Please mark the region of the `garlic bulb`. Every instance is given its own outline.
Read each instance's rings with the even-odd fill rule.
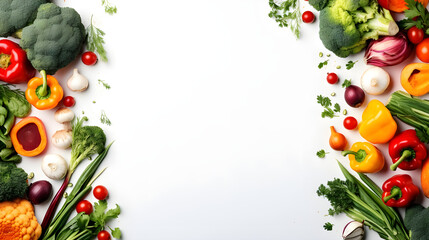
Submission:
[[[71,130],[63,129],[64,130],[59,130],[54,133],[51,139],[52,144],[56,147],[62,149],[66,149],[70,147],[72,143],[72,132]]]
[[[84,91],[88,88],[89,82],[87,78],[82,75],[78,72],[78,69],[74,69],[73,72],[72,76],[68,79],[67,84],[68,88],[73,91],[77,91],[80,92]]]
[[[364,226],[362,222],[354,221],[352,221],[348,223],[343,230],[343,232],[342,236],[344,240],[359,240],[363,239],[364,235]]]
[[[57,154],[48,154],[43,158],[42,163],[42,170],[47,177],[56,180],[60,180],[64,178],[68,170],[68,164],[66,160],[61,156]]]

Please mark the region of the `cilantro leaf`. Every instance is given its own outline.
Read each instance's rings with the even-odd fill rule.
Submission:
[[[351,84],[351,80],[347,79],[345,79],[344,83],[342,85],[343,88],[346,88],[350,86]]]
[[[317,98],[317,103],[321,104],[324,107],[328,107],[332,105],[331,100],[327,97],[323,97],[322,95],[318,95]]]
[[[110,220],[111,219],[117,218],[119,215],[121,211],[119,205],[116,204],[116,207],[112,209],[109,209],[105,214],[105,220],[106,222]]]
[[[346,69],[349,70],[354,67],[354,66],[357,61],[354,62],[350,60],[350,62],[349,60],[347,64],[346,65]]]
[[[299,4],[299,0],[287,0],[277,4],[274,0],[269,0],[269,6],[271,7],[271,11],[269,12],[268,16],[273,19],[278,23],[279,23],[279,27],[289,27],[297,39],[300,37],[300,30],[301,16]]]
[[[120,239],[122,234],[121,235],[121,230],[118,228],[112,229],[109,227],[111,231],[113,237],[117,239]]]
[[[329,60],[325,60],[327,61],[321,62],[318,64],[318,68],[320,69],[327,65]]]
[[[341,108],[339,104],[337,102],[334,106],[334,112],[340,112],[341,110]]]
[[[326,108],[321,114],[322,118],[329,117],[329,118],[333,118],[335,115],[332,109],[330,108]]]
[[[320,158],[324,158],[328,152],[327,153],[324,149],[320,149],[322,150],[317,151],[316,155]]]
[[[329,222],[326,222],[323,226],[324,229],[328,231],[331,231],[333,228],[333,224]]]
[[[96,223],[96,227],[104,227],[107,221],[118,217],[121,211],[120,212],[120,208],[116,203],[116,207],[112,209],[107,210],[108,205],[106,200],[101,200],[95,203],[94,204],[94,210],[91,214],[90,216],[90,220]]]

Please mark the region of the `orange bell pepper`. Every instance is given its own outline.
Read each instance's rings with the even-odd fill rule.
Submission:
[[[408,9],[407,4],[404,0],[378,0],[379,5],[382,6],[382,7],[394,12],[401,13]],[[428,0],[417,0],[424,6],[422,7],[426,7],[428,3]],[[416,2],[418,1],[416,0],[415,0]]]
[[[30,116],[22,119],[21,121],[14,125],[10,133],[11,140],[14,148],[17,153],[21,155],[30,157],[38,155],[43,152],[47,144],[47,137],[45,128],[43,122],[39,118]]]
[[[58,103],[62,100],[63,96],[63,90],[58,81],[54,77],[50,75],[46,75],[46,72],[43,70],[40,72],[43,78],[35,77],[29,80],[25,94],[27,101],[35,107],[40,110],[44,110],[51,109],[57,106]]]
[[[429,92],[429,64],[425,63],[411,63],[404,67],[401,73],[401,84],[404,89],[411,95],[416,96],[420,96],[424,95]]]

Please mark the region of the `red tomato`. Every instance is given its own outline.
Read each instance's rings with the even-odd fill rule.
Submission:
[[[63,102],[64,106],[69,107],[71,107],[75,105],[75,99],[71,96],[66,96],[65,98],[64,96]]]
[[[97,61],[98,60],[97,56],[94,52],[88,51],[84,53],[83,53],[81,58],[82,62],[86,65],[94,65]]]
[[[108,194],[108,192],[107,188],[101,185],[99,185],[94,188],[93,193],[94,197],[99,200],[103,200],[107,198]]]
[[[302,21],[306,23],[311,23],[313,22],[315,18],[314,14],[310,11],[305,11],[302,15]]]
[[[87,200],[83,200],[79,202],[76,207],[76,211],[79,212],[77,213],[84,212],[89,215],[90,214],[92,213],[93,209],[93,207],[91,203]]]
[[[97,235],[97,239],[100,240],[110,240],[110,236],[109,232],[105,231],[107,230],[104,230],[100,231]]]
[[[417,44],[424,40],[424,32],[423,30],[418,28],[415,26],[414,26],[410,28],[407,33],[408,37],[408,38],[413,44]]]
[[[429,38],[426,38],[416,46],[416,54],[419,59],[423,62],[429,63]]]
[[[337,83],[339,79],[337,75],[338,74],[332,73],[328,73],[327,78],[328,83],[333,84]]]
[[[346,117],[343,122],[344,127],[349,130],[352,130],[356,128],[358,124],[357,120],[353,117],[349,116],[350,117]]]

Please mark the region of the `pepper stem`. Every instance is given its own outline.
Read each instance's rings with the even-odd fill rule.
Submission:
[[[384,197],[383,200],[385,202],[386,202],[393,198],[396,199],[398,199],[402,197],[402,192],[400,188],[395,186],[391,189],[390,194],[390,195]]]
[[[404,150],[402,153],[401,157],[396,162],[390,166],[390,169],[393,171],[395,171],[401,162],[407,159],[413,155],[413,152],[410,150]]]
[[[47,75],[45,70],[41,70],[40,73],[42,77],[43,81],[43,85],[42,86],[38,92],[39,95],[43,97],[47,95],[48,93],[48,92]]]
[[[367,155],[366,151],[362,149],[360,149],[356,152],[351,150],[342,151],[341,153],[343,156],[347,156],[347,155],[351,154],[355,156],[355,160],[358,162],[360,162],[364,161]]]

